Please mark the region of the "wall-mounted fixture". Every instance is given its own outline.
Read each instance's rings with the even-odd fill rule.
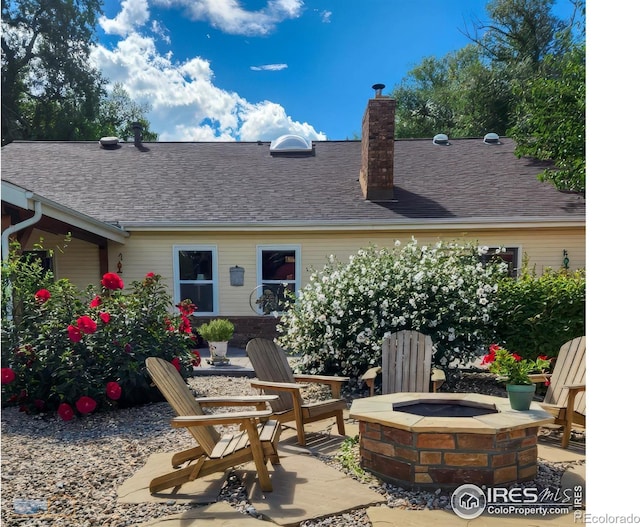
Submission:
[[[244,286],[244,267],[234,266],[229,269],[230,273],[230,286]]]
[[[123,262],[123,257],[122,253],[119,253],[118,258],[119,258],[117,262],[117,272],[118,274],[122,274],[122,265],[123,267],[122,260]]]
[[[568,269],[569,267],[569,263],[570,261],[568,256],[568,252],[567,250],[563,250],[563,265],[564,269]]]

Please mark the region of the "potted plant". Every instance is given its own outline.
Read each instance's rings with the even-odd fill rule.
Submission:
[[[489,348],[489,353],[483,357],[481,364],[488,365],[489,371],[497,375],[498,380],[505,382],[508,395],[511,406],[514,410],[528,410],[535,391],[535,385],[529,376],[534,373],[544,373],[550,368],[550,360],[545,356],[538,356],[535,361],[521,358],[518,354],[510,352],[496,344],[492,344]]]
[[[219,318],[221,319],[214,319],[200,326],[197,331],[208,344],[210,350],[211,360],[227,361],[226,357],[228,342],[232,337],[235,329],[234,324],[227,319]]]

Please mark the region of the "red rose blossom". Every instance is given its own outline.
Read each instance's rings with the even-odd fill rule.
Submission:
[[[192,350],[192,357],[193,355],[192,364],[194,366],[200,366],[201,362],[201,357],[200,353],[196,350]]]
[[[519,355],[515,353],[512,353],[512,355],[515,361],[518,362],[522,360],[522,357]]]
[[[118,274],[114,273],[105,273],[102,278],[101,283],[106,289],[114,290],[119,289],[124,289],[124,284],[121,278]]]
[[[72,406],[67,403],[61,403],[57,411],[58,415],[61,417],[63,421],[68,421],[74,418],[74,412]]]
[[[102,304],[102,301],[100,296],[95,296],[90,303],[90,307],[93,308],[97,307]]]
[[[121,397],[122,391],[121,387],[116,381],[111,381],[106,384],[106,396],[113,400],[117,400]]]
[[[79,342],[82,340],[82,336],[83,334],[79,328],[75,326],[71,325],[69,325],[67,329],[69,339],[73,342]]]
[[[82,332],[86,334],[91,334],[95,333],[97,329],[97,325],[95,321],[90,317],[86,315],[79,317],[76,321],[78,329]]]
[[[146,274],[146,277],[148,278],[152,278],[156,275],[152,272],[150,272]]]
[[[75,405],[78,411],[82,414],[88,414],[94,411],[97,405],[96,401],[90,397],[86,396],[81,396],[78,400]]]
[[[181,367],[179,358],[175,357],[171,362],[178,371],[180,371]]]
[[[1,377],[1,384],[9,384],[15,380],[15,373],[11,368],[7,367],[5,368],[1,368],[0,379]]]
[[[34,296],[37,302],[43,303],[50,299],[51,295],[51,293],[46,289],[41,289],[36,292]]]
[[[110,321],[110,314],[106,312],[101,312],[99,315],[99,316],[101,320],[104,324],[108,324]]]

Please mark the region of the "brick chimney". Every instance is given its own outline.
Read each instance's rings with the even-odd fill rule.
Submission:
[[[375,98],[369,100],[362,122],[362,131],[361,152],[362,159],[359,180],[365,200],[377,201],[390,200],[394,199],[394,176],[394,151],[395,109],[396,103],[395,99],[382,95],[383,84],[375,84],[372,88],[376,91]]]

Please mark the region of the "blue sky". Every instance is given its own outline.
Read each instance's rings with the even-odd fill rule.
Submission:
[[[485,0],[460,0],[452,2],[429,0],[185,0],[104,0],[104,17],[100,20],[99,45],[92,54],[96,64],[110,81],[123,83],[135,101],[149,105],[151,128],[160,134],[160,140],[271,140],[285,133],[296,133],[311,139],[350,139],[360,135],[361,118],[374,83],[385,83],[387,94],[424,56],[440,57],[469,43],[462,31],[478,18],[486,20]],[[569,0],[557,0],[557,15],[564,17],[571,12]]]

